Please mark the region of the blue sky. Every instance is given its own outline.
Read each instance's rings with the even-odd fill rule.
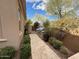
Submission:
[[[47,12],[45,11],[46,9],[46,4],[48,0],[26,0],[26,7],[27,11],[26,9],[27,14],[27,18],[30,19],[32,19],[36,14],[40,14],[46,16],[49,20],[53,20],[57,19],[57,16],[49,16]],[[68,12],[73,9],[76,10],[76,13],[79,18],[79,8],[77,11],[74,7],[74,5],[73,7],[69,7],[68,10],[66,7],[66,12]],[[76,3],[74,1],[73,5]],[[63,11],[65,11],[64,8]]]
[[[29,19],[32,19],[36,14],[40,14],[45,16],[50,20],[57,19],[57,17],[55,16],[51,16],[47,15],[47,12],[45,10],[45,6],[46,8],[45,3],[46,5],[46,0],[26,0],[26,7],[27,11],[26,9],[27,15],[28,20]]]

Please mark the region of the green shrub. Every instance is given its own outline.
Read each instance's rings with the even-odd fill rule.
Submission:
[[[66,47],[62,46],[60,49],[60,52],[64,54],[64,55],[68,55],[68,49]]]
[[[49,38],[49,34],[47,33],[43,33],[43,40],[47,42],[48,42]]]
[[[25,30],[24,33],[24,35],[28,35],[29,33],[29,32]]]
[[[29,43],[25,44],[24,43],[21,49],[21,54],[20,59],[28,59],[30,57],[31,53],[31,48]]]
[[[28,34],[26,35],[24,35],[22,46],[20,50],[20,59],[28,59],[31,55],[31,51],[30,42],[30,38]]]
[[[48,42],[50,35],[50,29],[49,28],[45,29],[45,30],[43,34],[43,40],[47,42]]]
[[[49,39],[49,43],[56,49],[60,49],[60,47],[64,44],[62,42],[53,37],[50,37]]]
[[[14,57],[16,50],[12,47],[4,47],[6,48],[2,48],[0,52],[0,57],[1,55],[0,59],[12,59]],[[2,56],[3,56],[3,57],[2,58]]]
[[[59,50],[60,48],[63,44],[61,41],[57,40],[54,39],[53,42],[53,46],[54,48]]]
[[[58,40],[54,37],[50,37],[49,39],[49,43],[56,49],[60,49],[60,47],[64,44],[62,42]]]
[[[30,43],[30,40],[29,35],[25,35],[23,39],[23,44]]]
[[[50,37],[48,42],[52,45],[53,45],[53,40],[58,40],[56,38],[52,37]]]

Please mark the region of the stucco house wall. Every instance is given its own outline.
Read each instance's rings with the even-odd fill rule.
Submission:
[[[0,15],[1,19],[0,20],[1,20],[1,24],[2,28],[0,26],[0,30],[3,30],[1,31],[0,32],[1,33],[2,31],[2,36],[4,37],[0,38],[0,49],[1,48],[7,46],[12,46],[16,48],[16,50],[19,49],[20,43],[22,39],[24,27],[24,26],[23,22],[24,24],[23,19],[21,19],[22,21],[21,25],[22,25],[21,29],[22,27],[22,32],[19,31],[19,25],[18,12],[18,0],[0,0]],[[5,39],[7,40],[5,42],[1,42],[1,40],[2,40]]]

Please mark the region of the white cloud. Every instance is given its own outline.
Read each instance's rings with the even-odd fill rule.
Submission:
[[[47,0],[41,0],[45,3],[47,3],[49,1]]]
[[[36,3],[34,3],[32,7],[33,8],[35,9]]]
[[[48,0],[26,0],[26,2],[34,3],[32,7],[32,8],[36,9],[45,10],[46,6],[46,4]],[[39,2],[42,1],[41,3],[37,5],[38,1]]]
[[[40,4],[36,5],[37,3],[37,2],[33,4],[32,8],[39,10],[45,10],[46,8],[46,6],[47,0],[39,0],[42,1]]]
[[[38,5],[37,5],[35,9],[45,10],[46,6],[45,3],[41,2],[43,3],[41,3]]]

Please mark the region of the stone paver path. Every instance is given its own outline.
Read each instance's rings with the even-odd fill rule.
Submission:
[[[79,59],[79,52],[74,55],[68,58],[69,59]]]
[[[46,46],[46,43],[42,40],[39,38],[37,34],[30,34],[31,42],[31,47],[32,59],[61,59],[52,49],[51,50],[47,44]]]

